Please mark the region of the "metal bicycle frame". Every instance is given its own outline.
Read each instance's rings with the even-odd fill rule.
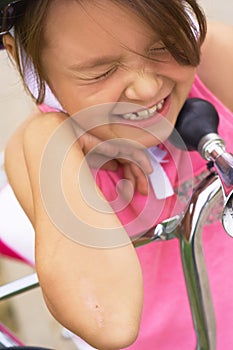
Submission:
[[[179,217],[175,217],[165,221],[132,240],[135,247],[150,243],[158,240],[179,239],[180,243],[180,251],[189,299],[196,336],[197,341],[196,350],[216,350],[216,334],[215,317],[209,285],[207,270],[206,272],[202,243],[202,230],[205,219],[213,205],[222,195],[222,186],[220,178],[215,172],[211,172],[202,182],[200,182],[194,190],[190,200],[183,214]],[[36,273],[30,275],[0,287],[0,301],[33,288],[39,285],[38,279]]]

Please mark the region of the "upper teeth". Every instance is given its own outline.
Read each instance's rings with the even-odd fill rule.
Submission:
[[[145,109],[143,110],[130,113],[123,114],[121,115],[124,119],[131,120],[142,120],[147,119],[151,117],[156,113],[154,112],[160,111],[163,107],[164,103],[164,99],[159,102],[159,103],[148,109]]]

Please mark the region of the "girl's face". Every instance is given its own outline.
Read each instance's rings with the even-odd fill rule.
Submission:
[[[154,138],[147,135],[158,129],[158,122],[162,115],[170,125],[174,126],[179,112],[188,94],[194,79],[195,68],[188,66],[182,66],[177,63],[164,46],[158,35],[135,15],[126,8],[120,7],[108,0],[101,0],[96,4],[85,2],[85,9],[75,1],[60,0],[52,3],[47,14],[45,30],[45,41],[43,45],[42,58],[49,85],[64,108],[70,115],[92,106],[101,104],[114,103],[113,113],[118,115],[104,120],[109,123],[103,127],[96,127],[90,132],[102,139],[125,137],[135,140],[147,146],[157,143]],[[94,109],[92,109],[91,118],[96,124]],[[162,134],[161,138],[166,138],[172,129]],[[117,102],[125,102],[122,104],[114,104]],[[81,118],[79,124],[83,124]],[[103,120],[99,123],[103,125]],[[163,129],[165,124],[161,124]]]

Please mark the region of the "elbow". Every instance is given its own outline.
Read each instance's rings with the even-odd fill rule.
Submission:
[[[123,349],[128,347],[136,341],[138,334],[139,326],[135,321],[130,324],[126,324],[123,322],[120,323],[122,324],[114,325],[111,327],[104,327],[89,341],[90,345],[100,350],[116,350]]]
[[[68,329],[74,334],[81,338],[93,347],[99,350],[117,350],[126,348],[133,344],[137,338],[140,325],[140,312],[130,312],[129,309],[114,310],[114,312],[109,311],[103,316],[98,311],[88,315],[88,312],[84,312],[77,307],[77,311],[76,316],[71,312],[64,317],[64,312],[60,313],[55,310],[45,297],[46,304],[51,313],[58,322]]]
[[[116,325],[112,324],[112,326],[104,326],[97,329],[89,329],[84,332],[80,333],[80,329],[76,331],[74,328],[74,333],[78,335],[90,345],[95,348],[99,350],[116,350],[123,349],[128,347],[136,341],[138,335],[139,329],[139,325],[135,322],[128,324],[124,323],[126,322],[122,322]]]

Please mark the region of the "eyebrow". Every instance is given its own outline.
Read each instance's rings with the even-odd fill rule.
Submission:
[[[118,57],[109,55],[107,56],[103,56],[91,59],[88,59],[83,62],[73,64],[68,67],[70,71],[71,70],[79,70],[77,71],[83,70],[100,67],[108,64],[113,63],[119,62],[120,57]]]

